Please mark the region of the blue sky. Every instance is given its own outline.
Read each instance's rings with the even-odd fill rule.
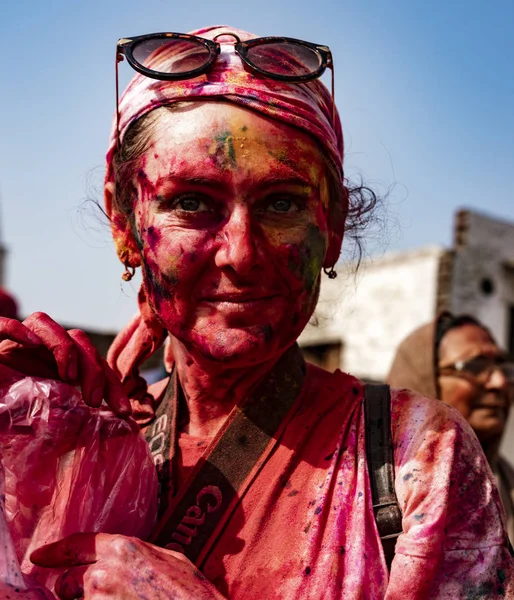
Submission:
[[[205,25],[226,23],[263,35],[286,35],[329,45],[335,57],[336,95],[345,133],[346,172],[389,194],[385,233],[367,247],[370,253],[450,243],[453,212],[466,205],[514,222],[514,3],[510,0],[462,0],[423,2],[416,0],[326,0],[322,3],[303,0],[214,1],[114,0],[22,0],[3,4],[0,22],[0,54],[3,59],[3,78],[0,96],[0,179],[2,236],[10,251],[7,284],[21,302],[23,315],[39,309],[64,322],[104,329],[119,329],[135,310],[136,285],[121,284],[122,269],[112,248],[108,231],[93,208],[82,205],[86,197],[100,199],[104,156],[114,105],[114,51],[117,38],[156,31],[187,31]],[[130,75],[130,69],[122,64],[124,82]]]

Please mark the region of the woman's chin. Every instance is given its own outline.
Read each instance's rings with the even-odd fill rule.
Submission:
[[[210,331],[193,332],[192,338],[185,343],[186,347],[193,347],[200,355],[209,360],[221,363],[229,363],[234,367],[257,364],[270,359],[283,348],[291,344],[282,342],[269,325],[242,328],[226,328]]]

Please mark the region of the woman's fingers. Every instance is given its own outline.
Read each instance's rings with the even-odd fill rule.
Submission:
[[[84,597],[84,576],[90,565],[84,565],[82,566],[72,567],[59,576],[55,583],[55,592],[60,600],[73,600]]]
[[[34,347],[41,346],[43,343],[41,339],[25,325],[15,319],[12,319],[4,317],[0,317],[0,340],[10,340],[27,347]]]
[[[85,333],[79,330],[66,330],[44,313],[38,312],[31,315],[22,323],[12,319],[0,318],[0,364],[7,366],[29,375],[56,378],[63,381],[80,385],[85,403],[93,407],[99,407],[103,399],[113,411],[120,416],[127,416],[131,414],[131,407],[121,383],[116,375],[97,351]]]
[[[69,330],[68,334],[76,344],[79,366],[79,382],[81,386],[84,400],[87,404],[93,407],[99,407],[103,401],[117,414],[121,416],[128,416],[131,412],[131,407],[120,381],[95,348],[86,334],[80,330]]]
[[[138,539],[126,536],[101,533],[88,532],[86,533],[75,533],[59,540],[41,547],[33,551],[30,557],[31,562],[38,566],[48,568],[67,568],[93,564],[102,559],[117,557],[123,559],[135,553],[138,548],[149,547],[154,547]],[[171,555],[175,553],[159,548],[158,551]]]
[[[119,416],[126,417],[132,413],[132,408],[122,385],[118,377],[104,360],[104,370],[107,382],[105,400],[109,407]]]
[[[87,336],[83,331],[76,329],[68,330],[68,334],[75,343],[78,361],[78,382],[81,386],[83,399],[85,403],[93,407],[99,407],[105,395],[106,378],[104,370],[104,362],[100,355]]]
[[[39,337],[43,343],[45,347],[51,351],[56,361],[59,375],[62,381],[72,382],[76,381],[78,374],[78,355],[75,344],[64,328],[44,313],[38,312],[29,316],[23,323],[23,324]]]
[[[58,541],[41,547],[32,552],[30,559],[37,566],[48,568],[62,568],[93,564],[97,561],[96,546],[96,538],[107,535],[108,534],[85,533],[74,533]]]
[[[31,559],[35,564],[44,567],[69,569],[56,582],[56,592],[61,600],[71,600],[81,596],[81,591],[84,598],[112,598],[128,600],[160,597],[183,599],[201,598],[218,599],[222,598],[218,591],[201,575],[190,561],[174,552],[157,547],[133,537],[97,533],[77,533],[32,552]]]
[[[18,372],[34,376],[49,377],[55,377],[57,373],[56,364],[52,353],[45,346],[40,337],[24,324],[14,319],[0,317],[0,365],[10,368]]]

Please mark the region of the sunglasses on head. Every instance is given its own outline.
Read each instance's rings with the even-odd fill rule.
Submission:
[[[118,40],[116,48],[116,95],[117,139],[119,147],[119,102],[118,63],[126,59],[133,69],[149,78],[167,81],[174,81],[191,79],[209,71],[216,61],[221,51],[221,44],[215,40],[228,35],[234,39],[233,45],[246,70],[261,76],[290,83],[299,83],[306,82],[319,78],[328,67],[331,71],[332,93],[332,121],[335,122],[334,76],[332,55],[328,47],[288,37],[261,37],[242,42],[235,33],[222,32],[213,40],[182,33],[155,33]]]

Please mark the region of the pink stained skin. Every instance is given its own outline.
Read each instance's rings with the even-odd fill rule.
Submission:
[[[134,204],[135,227],[120,228],[121,218],[112,208],[112,186],[107,185],[106,206],[114,225],[114,235],[119,255],[128,251],[132,264],[142,264],[144,285],[149,304],[170,334],[173,352],[189,409],[189,421],[184,431],[199,436],[212,436],[233,407],[296,339],[312,314],[319,294],[320,272],[326,260],[339,255],[343,233],[330,230],[328,215],[329,197],[325,161],[316,143],[307,135],[290,126],[226,102],[198,102],[186,109],[172,112],[161,109],[151,137],[151,145],[141,158],[136,184],[138,195]]]
[[[8,370],[12,369],[31,376],[55,379],[77,384],[81,387],[84,401],[92,407],[99,407],[103,400],[119,416],[128,416],[131,411],[130,404],[118,379],[106,362],[100,355],[84,332],[76,329],[67,331],[42,311],[32,314],[21,323],[14,319],[0,317],[0,379],[3,372],[9,378]]]
[[[43,567],[63,567],[67,569],[56,582],[55,589],[57,595],[61,600],[113,598],[128,600],[140,600],[144,599],[165,600],[172,598],[176,600],[223,600],[222,596],[216,589],[182,554],[154,546],[135,538],[117,535],[86,533],[78,533],[43,547],[32,553],[31,560],[36,564]]]

